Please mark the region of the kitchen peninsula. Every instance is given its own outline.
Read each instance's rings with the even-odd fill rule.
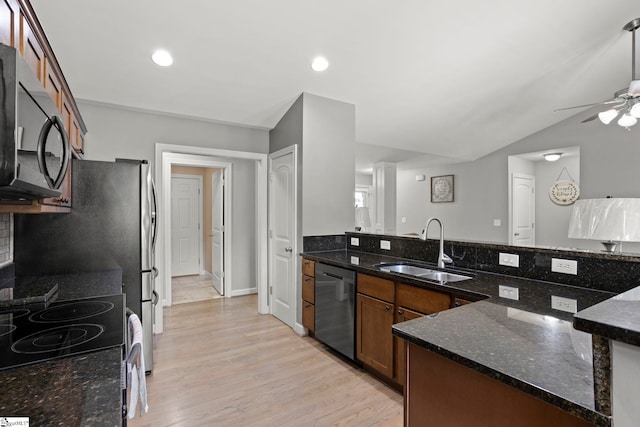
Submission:
[[[426,260],[433,262],[437,259],[437,242],[398,237],[347,233],[344,247],[326,247],[319,238],[306,238],[303,258],[351,269],[363,274],[450,294],[453,301],[470,303],[434,314],[394,325],[393,335],[407,341],[408,365],[405,414],[408,425],[412,425],[412,410],[417,409],[417,419],[424,419],[425,410],[435,413],[424,403],[424,398],[441,407],[446,418],[431,418],[436,425],[446,420],[455,424],[456,416],[465,414],[453,409],[467,405],[472,416],[479,407],[488,412],[474,414],[486,419],[489,425],[537,425],[530,422],[542,422],[546,425],[611,425],[610,405],[606,403],[610,385],[603,377],[600,363],[593,367],[591,335],[572,329],[573,314],[551,307],[552,296],[576,301],[578,312],[633,287],[636,258],[622,256],[605,259],[599,254],[509,247],[504,245],[447,242],[444,250],[456,260],[455,272],[471,276],[470,280],[447,283],[431,281],[407,275],[381,271],[379,263],[406,262],[433,268]],[[581,272],[594,273],[608,265],[609,276],[619,274],[618,280],[603,283],[585,276],[567,277],[549,271],[552,257],[563,257],[578,260]],[[516,275],[498,264],[498,252],[519,252],[521,267]],[[478,406],[471,403],[480,396],[488,396],[487,385],[494,388],[492,400],[500,404],[490,410],[480,398]],[[504,288],[517,290],[517,299],[504,297]],[[392,250],[380,250],[380,239],[390,241]],[[479,390],[464,390],[472,382],[467,378],[476,378]],[[438,383],[437,373],[443,374],[444,383]],[[351,237],[357,238],[357,246],[351,245]],[[423,366],[438,367],[426,371]],[[445,383],[450,394],[442,388]]]

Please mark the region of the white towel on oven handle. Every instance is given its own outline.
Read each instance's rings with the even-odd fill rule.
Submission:
[[[127,376],[131,385],[129,405],[127,414],[128,418],[134,418],[138,401],[140,399],[140,410],[148,413],[148,408],[144,360],[143,343],[143,330],[140,320],[136,314],[131,314],[128,319],[127,362]]]

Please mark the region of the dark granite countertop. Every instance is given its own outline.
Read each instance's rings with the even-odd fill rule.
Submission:
[[[89,271],[60,274],[25,276],[15,277],[9,287],[12,288],[12,298],[0,301],[0,307],[38,303],[44,302],[46,304],[55,301],[69,300],[88,297],[122,293],[122,271],[120,267],[98,271]]]
[[[640,346],[640,286],[581,311],[574,316],[574,327],[579,330],[603,337],[609,339],[620,341],[632,345]]]
[[[302,254],[305,258],[419,286],[449,293],[456,297],[476,302],[429,316],[394,325],[393,333],[398,336],[521,390],[598,425],[610,425],[610,418],[595,410],[593,372],[590,335],[574,330],[571,325],[573,314],[551,308],[551,295],[576,299],[580,310],[614,297],[613,293],[478,271],[447,269],[473,276],[471,280],[444,284],[399,274],[382,272],[374,265],[383,262],[403,261],[399,258],[364,252],[338,250],[322,252],[306,252]],[[499,296],[499,285],[519,288],[519,301],[506,299]],[[433,264],[423,263],[425,267],[434,268]]]
[[[122,353],[121,346],[105,350],[41,363],[25,367],[0,372],[0,383],[3,387],[0,396],[0,415],[5,416],[28,416],[31,426],[49,426],[53,425],[68,426],[121,426],[122,395],[120,381]]]

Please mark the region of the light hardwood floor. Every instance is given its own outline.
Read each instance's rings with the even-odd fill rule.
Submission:
[[[172,277],[172,304],[179,304],[218,298],[222,298],[222,297],[213,286],[213,282],[211,277],[204,275],[191,275],[187,276]]]
[[[328,351],[323,345],[308,337],[299,337],[288,327],[272,316],[257,314],[257,299],[255,295],[182,304],[165,309],[165,333],[155,336],[154,373],[147,377],[149,412],[129,421],[129,426],[292,426],[373,426],[398,427],[403,425],[402,395]]]

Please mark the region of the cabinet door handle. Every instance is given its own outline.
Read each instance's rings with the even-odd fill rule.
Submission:
[[[385,310],[388,311],[389,311],[391,307],[387,305],[386,307],[385,305]]]
[[[403,311],[402,310],[398,310],[398,315],[403,315]]]

